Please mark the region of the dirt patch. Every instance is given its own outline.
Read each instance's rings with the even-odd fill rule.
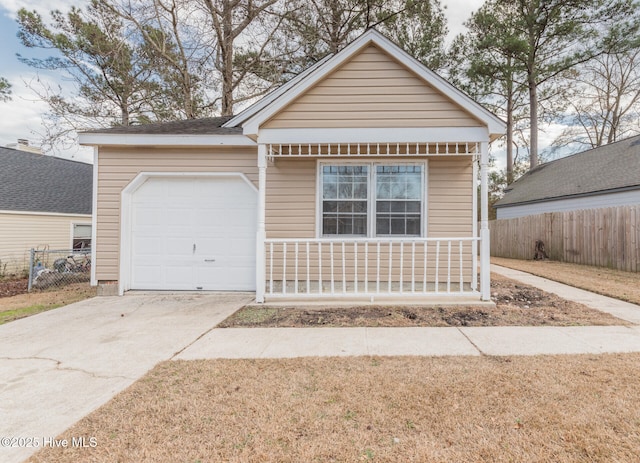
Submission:
[[[491,263],[526,272],[586,290],[640,305],[640,273],[616,270],[605,268],[551,261],[531,261],[491,257]]]
[[[28,290],[28,278],[24,278],[20,279],[0,279],[0,298],[9,297],[20,294],[25,294]]]
[[[304,308],[286,306],[280,307],[265,307],[258,305],[246,306],[222,322],[218,327],[309,327],[313,326],[344,327],[366,326],[375,327],[403,327],[424,326],[435,327],[458,326],[561,326],[584,325],[629,325],[629,323],[602,312],[591,309],[581,304],[565,300],[555,295],[498,275],[492,275],[491,290],[496,307],[469,307],[447,306],[426,307],[416,306],[372,306]]]
[[[35,290],[29,293],[17,294],[12,296],[0,298],[0,324],[52,309],[56,308],[96,296],[98,288],[89,286],[89,283],[73,283],[56,290]]]
[[[637,462],[640,449],[640,388],[636,387],[640,371],[640,354],[622,355],[548,356],[524,357],[381,358],[377,357],[269,360],[174,361],[161,363],[123,393],[64,432],[58,439],[95,438],[96,448],[46,448],[28,461],[53,463],[98,462],[344,462],[377,461],[390,463],[425,462]]]

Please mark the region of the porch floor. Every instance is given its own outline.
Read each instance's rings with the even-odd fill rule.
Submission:
[[[439,295],[427,296],[422,295],[418,297],[414,296],[385,296],[381,295],[367,296],[363,295],[361,296],[335,297],[326,296],[310,297],[296,297],[292,295],[283,296],[267,295],[264,303],[256,305],[267,307],[297,306],[298,307],[341,307],[386,305],[397,306],[418,306],[423,307],[456,306],[490,307],[492,308],[496,306],[495,302],[491,301],[481,301],[478,296],[443,296]]]

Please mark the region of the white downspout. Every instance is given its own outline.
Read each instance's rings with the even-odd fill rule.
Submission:
[[[490,301],[490,235],[488,225],[488,169],[489,165],[488,144],[487,142],[480,143],[481,149],[481,164],[480,168],[481,184],[481,221],[480,238],[481,242],[480,255],[480,282],[481,300],[486,301]]]
[[[265,223],[266,195],[266,179],[267,157],[267,146],[264,144],[258,144],[258,213],[257,224],[256,247],[256,303],[264,303],[266,278],[265,271],[266,260],[265,249],[266,232]]]

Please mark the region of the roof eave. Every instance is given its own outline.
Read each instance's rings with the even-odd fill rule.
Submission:
[[[167,146],[255,146],[256,144],[253,140],[241,134],[169,134],[123,134],[91,133],[79,133],[79,144],[89,146],[154,146],[158,145]]]
[[[506,203],[500,204],[500,200],[492,205],[496,209],[503,207],[518,206],[548,202],[565,199],[570,199],[616,193],[629,191],[640,190],[640,184],[638,185],[632,185],[618,188],[603,190],[574,194],[543,198],[524,201]]]

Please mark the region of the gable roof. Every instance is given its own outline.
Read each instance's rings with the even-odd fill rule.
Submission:
[[[9,211],[65,213],[74,214],[92,214],[92,198],[93,168],[91,164],[74,161],[7,148],[0,147],[0,210]]]
[[[528,172],[511,185],[504,197],[493,205],[497,208],[519,204],[533,203],[568,197],[582,196],[640,188],[640,135],[623,140],[546,163],[542,164]]]
[[[487,125],[490,135],[498,136],[504,134],[506,127],[503,121],[471,98],[422,64],[380,33],[374,29],[370,29],[342,50],[314,67],[299,78],[295,78],[269,94],[257,103],[251,106],[226,123],[225,127],[242,125],[244,135],[255,135],[260,125],[272,117],[301,95],[341,66],[366,47],[373,44],[391,54],[394,58],[420,78],[448,97],[477,119]]]
[[[80,144],[93,145],[234,145],[255,145],[258,127],[306,91],[369,45],[375,45],[389,53],[393,58],[431,86],[445,95],[464,110],[487,126],[490,139],[503,135],[507,127],[503,121],[467,95],[439,76],[428,69],[398,46],[374,29],[370,29],[338,53],[326,57],[268,94],[235,116],[220,117],[93,130],[79,133]]]

